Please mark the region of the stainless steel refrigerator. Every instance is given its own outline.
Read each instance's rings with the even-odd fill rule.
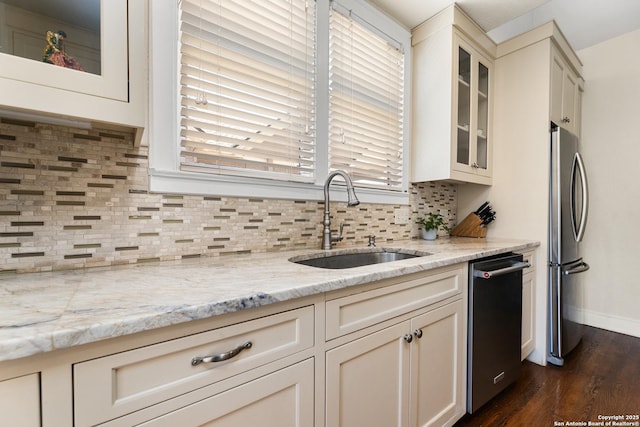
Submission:
[[[582,294],[579,275],[588,270],[589,266],[580,256],[579,245],[585,233],[588,210],[588,185],[583,161],[579,151],[579,141],[577,136],[562,128],[555,126],[552,122],[551,131],[551,163],[549,213],[549,344],[548,362],[561,367],[564,363],[564,358],[579,342],[583,334],[583,322],[581,318]]]

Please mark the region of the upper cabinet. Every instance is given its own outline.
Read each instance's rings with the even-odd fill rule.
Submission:
[[[83,1],[61,0],[45,2],[26,2],[14,0],[0,0],[0,109],[44,115],[53,115],[88,121],[94,121],[142,129],[146,119],[147,68],[146,59],[146,0],[89,0]]]
[[[412,169],[412,181],[417,182],[423,181],[446,180],[490,185],[492,180],[492,144],[493,62],[496,46],[476,24],[454,5],[417,27],[413,33],[413,90]]]
[[[583,81],[558,48],[553,46],[551,56],[551,94],[550,115],[551,121],[579,136],[580,132],[581,112]]]

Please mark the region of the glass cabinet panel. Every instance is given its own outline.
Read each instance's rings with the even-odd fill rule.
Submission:
[[[128,0],[0,0],[0,78],[71,92],[102,97],[125,102],[129,101],[128,72]]]
[[[95,74],[101,74],[100,15],[100,0],[91,0],[73,1],[69,0],[45,1],[0,0],[0,52],[54,65]]]
[[[486,169],[488,156],[487,150],[488,142],[488,123],[489,100],[488,96],[489,92],[489,69],[481,63],[478,63],[478,87],[477,110],[477,167]]]
[[[458,107],[457,130],[457,148],[456,159],[457,163],[465,164],[469,164],[470,154],[471,101],[471,55],[459,46],[458,59]]]

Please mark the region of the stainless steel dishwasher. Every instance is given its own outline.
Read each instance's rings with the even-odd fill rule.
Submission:
[[[528,267],[521,254],[509,253],[469,262],[468,371],[467,412],[472,413],[478,409],[506,387],[516,381],[520,374],[521,356],[522,288],[522,270]]]

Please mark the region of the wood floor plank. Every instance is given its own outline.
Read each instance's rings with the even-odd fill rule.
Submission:
[[[633,337],[587,326],[581,344],[566,358],[564,367],[547,366],[543,367],[527,361],[523,363],[521,378],[473,415],[465,415],[454,427],[537,426],[544,427],[578,422],[591,423],[602,421],[599,416],[611,415],[634,416],[640,415],[640,338]]]

